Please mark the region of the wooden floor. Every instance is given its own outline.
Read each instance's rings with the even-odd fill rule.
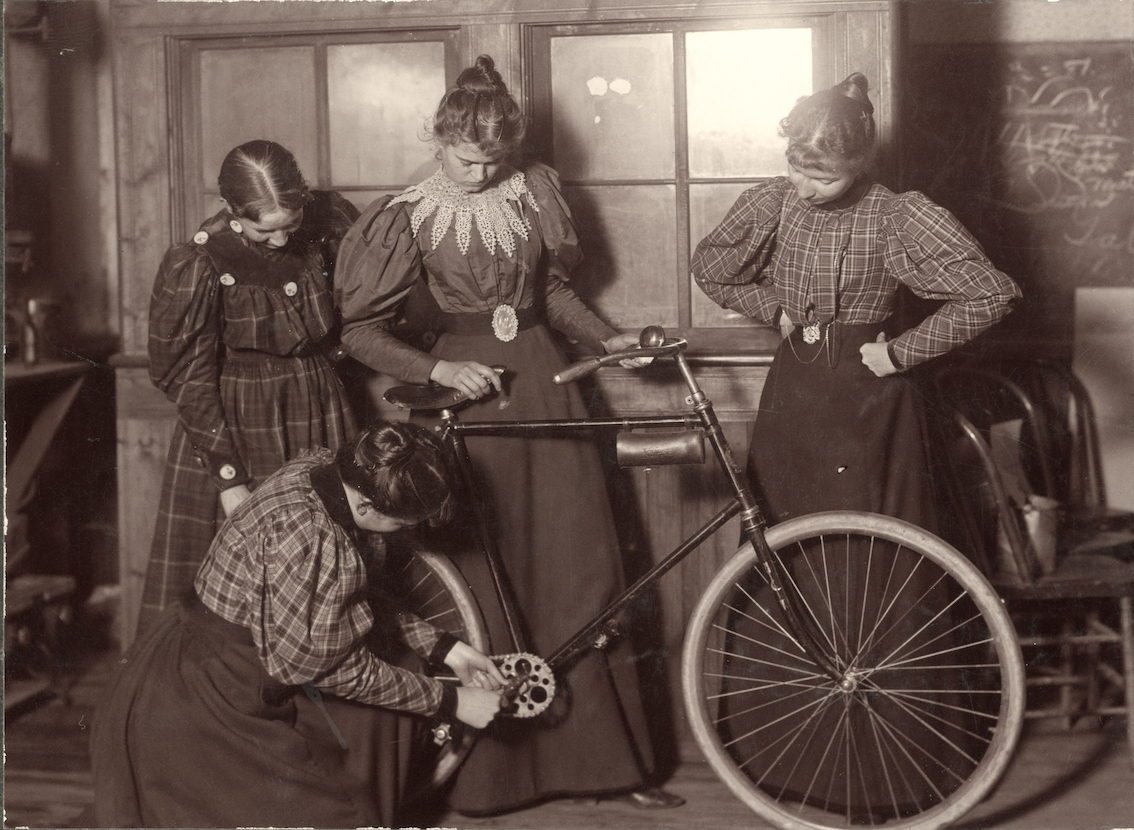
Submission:
[[[1053,727],[1030,727],[1003,782],[985,802],[963,820],[961,827],[977,830],[1111,830],[1134,827],[1134,771],[1121,722],[1106,730],[1053,731]],[[91,717],[117,654],[107,651],[80,667],[68,703],[58,697],[31,703],[25,710],[6,713],[4,783],[5,827],[57,828],[86,826],[90,822],[91,774],[87,746]],[[473,819],[442,811],[429,824],[453,828],[523,828],[534,830],[577,828],[621,830],[665,828],[758,829],[768,826],[735,799],[702,762],[681,764],[666,787],[688,799],[681,809],[646,812],[624,803],[560,801],[501,816]]]

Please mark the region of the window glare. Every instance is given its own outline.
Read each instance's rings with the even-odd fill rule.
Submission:
[[[668,33],[560,37],[552,40],[550,56],[554,154],[558,171],[566,180],[593,179],[666,179],[674,176],[674,121],[673,36]]]
[[[778,124],[798,98],[813,91],[811,28],[696,32],[686,34],[686,61],[690,176],[699,178],[779,175],[784,171],[783,142],[778,133]]]

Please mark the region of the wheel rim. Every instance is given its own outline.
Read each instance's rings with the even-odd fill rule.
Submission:
[[[474,597],[458,569],[444,556],[430,552],[417,551],[404,559],[390,578],[398,587],[398,596],[405,606],[421,618],[446,631],[484,653],[488,653],[488,635]],[[450,723],[451,739],[441,747],[435,746],[430,735],[423,730],[420,745],[415,753],[424,767],[405,797],[410,802],[423,798],[444,786],[460,766],[475,744],[477,731],[458,722]]]
[[[746,545],[716,575],[690,619],[683,660],[683,689],[694,735],[715,771],[744,803],[778,826],[792,828],[879,826],[895,828],[933,828],[949,824],[977,803],[1001,775],[1013,750],[1023,716],[1023,668],[1012,625],[990,585],[951,546],[911,525],[885,517],[849,512],[810,515],[768,530],[769,547],[792,561],[796,584],[803,584],[807,610],[829,655],[843,673],[838,682],[822,674],[782,630],[782,619],[750,577],[755,556]]]

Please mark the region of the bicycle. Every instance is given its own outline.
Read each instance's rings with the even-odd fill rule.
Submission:
[[[443,386],[399,386],[388,391],[385,398],[397,407],[440,412],[438,430],[468,488],[474,482],[465,437],[613,430],[632,437],[634,460],[644,464],[702,462],[706,438],[734,494],[719,512],[645,573],[546,659],[524,651],[515,605],[493,540],[482,522],[480,539],[517,652],[499,660],[508,682],[509,715],[535,718],[555,696],[555,671],[589,649],[604,649],[619,633],[616,619],[653,583],[738,515],[745,541],[709,583],[690,617],[681,656],[682,693],[694,738],[716,774],[751,810],[778,827],[831,829],[867,825],[914,830],[944,827],[960,818],[991,790],[1008,764],[1023,724],[1025,687],[1023,663],[1014,628],[992,586],[960,552],[932,534],[895,518],[853,511],[815,513],[767,527],[747,481],[684,354],[686,340],[668,338],[658,326],[643,330],[638,348],[575,362],[554,378],[557,383],[572,382],[626,358],[672,359],[688,391],[689,412],[533,422],[461,422],[455,412],[464,395]],[[429,556],[430,582],[440,582],[433,610],[446,609],[460,620],[458,629],[483,644],[483,625],[468,587],[433,558]],[[443,725],[436,736],[442,745],[433,784],[441,785],[470,750],[476,734]],[[842,581],[830,578],[840,567],[850,576]]]

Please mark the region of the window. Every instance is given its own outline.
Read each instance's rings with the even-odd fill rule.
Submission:
[[[216,177],[226,152],[246,141],[262,137],[274,140],[292,151],[312,188],[339,190],[361,209],[382,193],[395,193],[426,177],[437,164],[425,135],[426,124],[457,67],[456,29],[432,31],[191,39],[181,41],[181,129],[179,137],[183,199],[173,201],[183,211],[174,224],[187,236],[220,207]]]
[[[760,179],[783,174],[785,167],[778,123],[796,100],[827,80],[826,17],[769,20],[644,22],[529,27],[531,64],[528,68],[534,140],[539,157],[558,169],[584,239],[586,262],[574,278],[577,291],[611,324],[629,331],[655,322],[674,330],[751,328],[753,322],[716,306],[702,295],[689,278],[689,260],[695,244],[721,220],[738,195]]]

